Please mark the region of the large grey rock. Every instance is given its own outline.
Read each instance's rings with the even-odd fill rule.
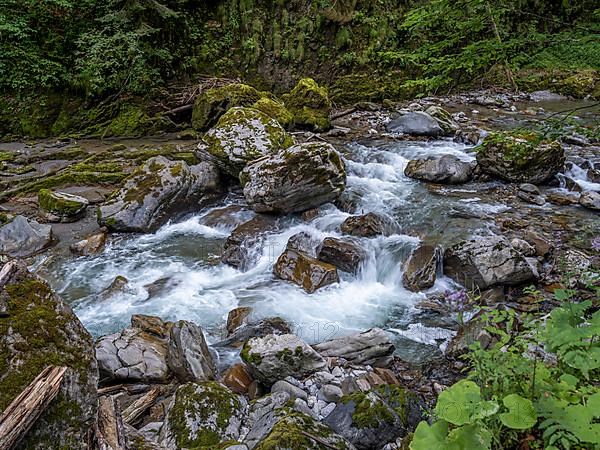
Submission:
[[[417,292],[431,288],[435,284],[437,272],[442,260],[442,253],[440,248],[429,245],[421,245],[412,252],[405,266],[403,276],[403,286],[414,292]]]
[[[586,191],[581,194],[579,201],[580,205],[588,209],[596,211],[600,211],[600,193],[592,191]]]
[[[44,249],[50,245],[52,240],[52,227],[49,225],[43,225],[33,220],[29,220],[23,216],[19,215],[8,219],[0,228],[0,254],[7,255],[13,257],[28,257]]]
[[[101,337],[96,343],[96,356],[101,376],[114,380],[124,380],[154,382],[165,382],[170,374],[167,364],[167,342],[157,336],[136,328],[126,328],[120,332]]]
[[[275,276],[282,279],[296,284],[300,286],[307,292],[312,293],[321,288],[331,284],[339,282],[339,276],[336,267],[330,264],[312,258],[302,253],[287,249],[281,254],[276,263],[273,270]]]
[[[56,449],[89,450],[87,438],[96,420],[98,371],[93,349],[93,340],[69,306],[60,299],[43,280],[28,272],[26,264],[20,261],[14,260],[4,264],[0,273],[0,303],[6,300],[6,308],[0,316],[0,407],[1,412],[48,366],[66,366],[67,370],[57,396],[36,421],[16,448],[38,450]]]
[[[213,381],[198,383],[189,383],[179,387],[169,408],[159,438],[159,444],[173,450],[183,448],[206,448],[216,446],[222,442],[239,440],[242,430],[242,424],[247,414],[247,402],[243,396],[235,394],[224,386]]]
[[[362,215],[348,217],[341,225],[340,229],[342,233],[359,237],[373,237],[381,235],[388,235],[394,232],[394,227],[389,220],[373,212]]]
[[[230,109],[219,119],[218,123],[203,136],[202,141],[198,146],[198,151],[202,159],[210,158],[223,170],[232,176],[237,177],[246,164],[264,156],[273,154],[292,145],[293,141],[291,137],[278,122],[267,115],[253,108],[235,107]]]
[[[340,270],[351,273],[355,273],[359,270],[361,263],[367,259],[367,254],[363,249],[353,242],[346,240],[329,237],[324,239],[318,249],[318,259],[335,266]]]
[[[386,126],[387,130],[392,133],[415,135],[416,136],[438,137],[444,135],[444,131],[437,121],[430,115],[425,112],[418,111],[416,112],[410,112],[390,121]]]
[[[446,136],[451,136],[461,129],[458,124],[454,119],[450,113],[444,109],[438,106],[430,106],[424,111],[436,120]]]
[[[364,332],[338,338],[314,345],[313,348],[321,355],[325,357],[339,357],[347,360],[354,364],[365,365],[370,365],[380,367],[387,367],[392,361],[392,355],[395,349],[389,337],[386,332],[379,328],[374,328]]]
[[[298,337],[292,334],[270,335],[249,339],[244,346],[241,352],[241,358],[249,367],[254,378],[266,384],[270,385],[287,376],[302,378],[312,373],[323,369],[326,365],[324,358]]]
[[[437,183],[448,184],[456,184],[465,183],[471,180],[473,175],[473,165],[458,158],[452,155],[444,155],[429,157],[424,159],[410,160],[404,172],[405,175],[411,178]]]
[[[332,145],[322,142],[296,145],[280,151],[276,154],[262,158],[247,165],[240,174],[240,180],[244,187],[244,195],[249,205],[257,212],[284,213],[300,212],[335,200],[345,189],[346,177],[345,166],[339,154]]]
[[[148,232],[156,230],[175,215],[198,210],[223,192],[219,172],[215,165],[205,162],[190,167],[183,161],[171,161],[161,155],[147,160],[143,166],[131,175],[116,195],[98,210],[98,223],[113,231]]]
[[[262,248],[261,244],[266,234],[277,229],[278,225],[277,219],[271,216],[262,214],[259,214],[235,228],[225,242],[221,259],[222,262],[244,271],[249,269],[262,253]]]
[[[182,381],[206,381],[215,379],[216,373],[216,368],[201,328],[191,322],[183,321],[178,321],[171,327],[167,361],[169,369]]]
[[[535,279],[534,272],[523,255],[513,247],[507,239],[499,236],[490,236],[486,237],[476,237],[468,241],[464,241],[446,250],[444,257],[444,273],[469,289],[478,288],[483,290],[498,285],[518,285]]]

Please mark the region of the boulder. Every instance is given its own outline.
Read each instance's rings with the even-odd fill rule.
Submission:
[[[468,241],[461,242],[446,250],[444,257],[444,273],[448,276],[469,289],[477,288],[482,290],[499,285],[518,285],[535,279],[534,272],[522,254],[510,245],[509,241],[505,238],[500,236],[489,236],[485,237],[476,237]]]
[[[312,373],[323,369],[326,365],[324,358],[298,337],[292,334],[285,334],[281,335],[268,335],[264,337],[251,338],[245,344],[240,355],[242,359],[248,366],[255,379],[267,385],[272,385],[277,381],[288,376],[302,378]]]
[[[249,317],[252,312],[252,307],[239,307],[229,311],[226,324],[226,328],[229,335],[242,326],[247,323]]]
[[[32,426],[18,447],[20,449],[46,450],[52,448],[66,448],[74,450],[88,450],[87,437],[96,420],[98,371],[94,355],[92,338],[68,305],[61,300],[43,280],[28,272],[26,264],[15,259],[5,264],[0,272],[0,303],[6,302],[5,309],[0,317],[0,411],[4,410],[48,365],[68,367],[57,396]]]
[[[588,209],[596,211],[600,211],[600,193],[593,191],[584,191],[581,195],[579,200],[579,204],[584,207]]]
[[[446,136],[451,136],[461,129],[458,124],[454,119],[450,113],[444,109],[438,106],[430,106],[424,111],[436,120]]]
[[[243,396],[235,394],[224,386],[213,381],[198,383],[189,383],[179,387],[169,408],[159,438],[159,443],[169,449],[191,448],[213,448],[222,442],[239,440],[242,430],[242,424],[246,414],[247,402]]]
[[[289,238],[286,247],[287,249],[306,254],[311,257],[316,258],[317,256],[317,248],[319,245],[319,241],[312,235],[307,232],[299,232]]]
[[[184,382],[189,381],[206,381],[215,379],[217,371],[202,330],[196,325],[190,322],[184,321],[178,321],[172,327],[170,331],[170,337],[168,346],[167,363],[168,367],[179,380]]]
[[[304,211],[335,200],[345,188],[346,180],[345,164],[339,154],[332,145],[321,142],[296,145],[280,151],[276,154],[262,158],[247,165],[240,174],[240,180],[244,188],[244,195],[251,208],[258,212],[279,213],[285,214]]]
[[[159,317],[140,314],[134,314],[131,318],[131,327],[151,334],[162,339],[169,339],[170,335],[170,331],[173,326],[173,322],[165,322]]]
[[[349,217],[341,224],[340,229],[342,233],[359,237],[374,237],[380,235],[387,235],[392,233],[392,227],[388,220],[381,216],[375,213],[368,213],[364,215],[354,216]]]
[[[195,100],[192,116],[192,125],[194,129],[201,131],[206,131],[217,123],[220,117],[233,107],[250,106],[262,98],[259,91],[250,86],[243,84],[230,84],[230,85],[209,89],[197,96]]]
[[[305,254],[288,249],[283,252],[278,259],[274,267],[274,273],[278,278],[295,283],[302,287],[307,293],[312,293],[321,288],[328,285],[339,282],[339,278],[336,267],[330,264],[312,258]]]
[[[485,173],[509,182],[538,184],[546,181],[553,177],[562,170],[565,162],[565,156],[563,147],[558,141],[542,140],[538,135],[529,132],[517,133],[506,133],[499,132],[489,134],[477,149],[477,163]]]
[[[412,252],[405,266],[403,276],[403,283],[404,287],[413,292],[419,292],[431,288],[435,284],[437,272],[442,260],[442,253],[440,248],[429,245],[421,245]]]
[[[580,193],[567,191],[568,190],[558,188],[546,191],[546,197],[548,201],[554,204],[561,206],[574,205],[579,203]]]
[[[263,97],[253,104],[252,107],[262,112],[275,120],[286,129],[289,129],[293,123],[294,115],[281,103],[268,97]]]
[[[545,204],[546,200],[541,193],[538,187],[530,183],[523,183],[519,185],[517,192],[517,197],[524,201],[528,203],[533,204],[540,206]]]
[[[367,255],[365,251],[355,243],[347,240],[330,237],[324,239],[318,249],[318,260],[334,265],[340,270],[351,273],[357,273],[363,261],[367,260]]]
[[[41,210],[47,220],[51,222],[73,222],[81,219],[84,215],[89,202],[86,198],[64,192],[54,191],[47,189],[41,189],[38,193],[38,203]]]
[[[442,156],[434,156],[423,159],[412,160],[407,163],[404,173],[407,177],[430,182],[445,184],[456,184],[465,183],[471,180],[473,176],[473,164],[465,162],[453,155],[444,155]]]
[[[226,339],[213,345],[220,347],[240,347],[249,339],[255,337],[262,337],[271,334],[287,334],[291,332],[289,324],[283,319],[279,317],[269,317],[261,320],[257,322],[249,323],[240,327],[230,334]]]
[[[286,107],[293,115],[293,123],[297,128],[306,129],[317,132],[326,130],[331,127],[329,116],[331,109],[331,102],[326,88],[319,86],[312,78],[305,78],[300,80],[290,93],[283,96],[282,97]]]
[[[396,134],[405,134],[417,136],[436,137],[444,136],[445,132],[436,120],[426,112],[417,111],[415,112],[410,112],[390,121],[386,126],[387,131]]]
[[[87,256],[98,253],[104,249],[108,236],[107,233],[107,229],[103,227],[99,232],[89,236],[87,238],[70,245],[70,249],[73,254],[80,256]]]
[[[167,363],[168,342],[164,339],[140,329],[132,328],[127,328],[119,332],[99,338],[95,345],[97,358],[101,376],[115,381],[122,380],[150,382],[165,382],[170,375]]]
[[[225,371],[222,378],[222,382],[232,391],[241,394],[247,394],[250,386],[254,380],[253,379],[247,368],[244,364],[239,363],[234,365]]]
[[[386,332],[379,328],[374,328],[363,332],[338,338],[320,343],[312,347],[321,355],[325,357],[336,357],[343,358],[353,364],[360,365],[368,365],[380,367],[385,367],[392,363],[393,358],[392,355],[395,348]]]
[[[12,257],[27,257],[37,253],[46,248],[52,243],[52,227],[49,225],[44,225],[40,224],[34,220],[29,220],[23,216],[19,215],[12,217],[6,216],[6,219],[0,222],[0,254]]]
[[[156,230],[175,215],[197,210],[220,195],[223,191],[218,170],[213,164],[205,162],[190,167],[183,161],[171,161],[161,155],[148,160],[128,178],[123,187],[105,204],[98,209],[98,223],[112,231],[149,232]]]
[[[262,112],[252,108],[235,107],[231,109],[220,118],[217,124],[204,135],[198,147],[201,159],[211,158],[223,171],[236,178],[246,164],[264,156],[273,154],[292,145],[294,141],[278,122]]]
[[[278,227],[276,217],[260,214],[235,228],[225,242],[221,259],[222,262],[241,270],[248,270],[255,261],[262,253],[261,243],[265,234],[276,230]]]

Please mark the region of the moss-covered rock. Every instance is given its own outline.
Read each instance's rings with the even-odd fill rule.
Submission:
[[[282,126],[287,129],[292,125],[294,117],[290,111],[281,103],[277,101],[267,97],[263,97],[252,105],[252,107],[264,113],[270,117],[276,120]]]
[[[326,88],[319,86],[312,78],[302,78],[290,93],[282,97],[286,106],[294,116],[294,125],[299,128],[315,131],[322,131],[330,128],[330,123],[329,116],[331,109],[331,102]]]
[[[71,222],[80,218],[84,213],[89,203],[87,199],[75,195],[57,191],[52,191],[48,189],[41,189],[38,193],[38,203],[40,208],[45,214],[50,221],[63,222]]]
[[[231,109],[220,118],[216,126],[207,132],[198,147],[201,154],[214,160],[224,171],[233,176],[237,177],[246,164],[263,156],[275,153],[281,149],[290,147],[293,143],[292,138],[277,121],[265,114],[253,108],[236,107]]]
[[[177,391],[168,411],[159,439],[159,443],[169,448],[212,449],[224,442],[235,441],[240,437],[242,425],[246,413],[247,403],[244,397],[233,393],[224,386],[216,382],[209,381],[201,383],[190,383],[180,386]]]
[[[95,420],[98,375],[91,337],[69,307],[56,296],[45,282],[28,272],[25,263],[13,261],[8,269],[10,275],[0,294],[7,307],[6,316],[0,317],[0,410],[4,410],[10,403],[42,370],[51,365],[68,367],[67,371],[58,396],[36,422],[17,449],[45,450],[50,448],[63,449],[87,449],[87,434]]]
[[[600,85],[600,74],[594,70],[580,70],[557,82],[558,91],[565,95],[569,95],[576,98],[584,98],[587,96],[594,96],[596,86]]]
[[[205,91],[196,98],[194,105],[192,119],[192,124],[193,128],[200,131],[204,131],[215,125],[221,116],[227,112],[231,107],[241,107],[250,106],[256,102],[261,98],[261,93],[254,88],[245,84],[231,84],[225,86],[209,89]]]
[[[509,182],[528,183],[541,183],[551,178],[563,169],[565,158],[564,150],[560,142],[546,139],[534,132],[496,132],[488,135],[480,146],[476,148],[477,154],[477,162],[483,171],[493,176]]]

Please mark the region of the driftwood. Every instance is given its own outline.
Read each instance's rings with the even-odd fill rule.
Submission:
[[[104,396],[99,398],[98,409],[97,432],[97,441],[99,450],[126,450],[126,439],[124,427],[118,404],[113,396]]]
[[[163,113],[165,115],[171,115],[190,110],[192,110],[194,105],[192,104],[187,104],[189,105],[185,105],[168,110]]]
[[[23,438],[47,408],[58,393],[67,368],[65,367],[48,367],[42,371],[8,407],[3,412],[0,416],[0,449],[9,450],[15,447]]]
[[[161,387],[154,387],[143,396],[136,400],[123,411],[122,415],[123,421],[133,426],[151,406],[152,407],[161,393]]]
[[[353,113],[357,111],[357,108],[355,107],[351,107],[351,108],[341,111],[335,114],[331,115],[330,120],[332,120],[332,121],[345,116]]]
[[[150,386],[146,384],[119,384],[98,389],[98,395],[101,396],[108,395],[112,395],[124,391],[132,395],[139,394],[147,392],[150,388]]]

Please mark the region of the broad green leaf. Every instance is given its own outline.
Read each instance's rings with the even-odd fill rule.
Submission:
[[[517,394],[510,394],[503,399],[503,404],[508,410],[508,412],[500,414],[500,420],[507,428],[523,430],[533,427],[537,421],[537,416],[532,403],[529,399],[526,399]]]
[[[440,394],[438,400],[435,410],[437,416],[454,425],[459,426],[470,423],[477,418],[481,418],[494,413],[493,408],[489,405],[481,405],[482,401],[481,396],[480,389],[474,382],[467,380],[461,380]]]
[[[413,439],[410,445],[410,450],[459,450],[458,448],[454,449],[448,446],[446,440],[448,433],[448,423],[442,420],[440,420],[430,426],[425,421],[421,421],[417,427],[413,436]]]
[[[465,425],[451,431],[448,436],[448,443],[451,444],[445,448],[448,449],[455,448],[452,444],[456,445],[459,450],[491,450],[492,433],[486,428],[479,425]]]

